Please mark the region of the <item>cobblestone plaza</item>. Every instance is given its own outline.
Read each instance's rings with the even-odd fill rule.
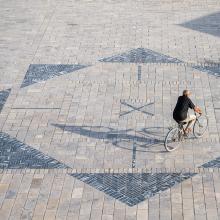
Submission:
[[[220,220],[220,4],[219,0],[182,1],[174,0],[116,0],[70,0],[66,1],[54,0],[34,0],[6,1],[0,0],[0,220],[30,219],[87,220]],[[176,125],[172,118],[172,113],[178,97],[185,88],[191,90],[193,103],[200,106],[209,119],[208,130],[202,138],[196,139],[192,135],[183,141],[180,148],[172,152],[165,152],[164,139],[170,128]]]

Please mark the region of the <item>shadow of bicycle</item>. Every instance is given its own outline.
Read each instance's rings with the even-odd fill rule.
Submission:
[[[61,129],[65,131],[83,136],[94,139],[104,140],[106,143],[110,143],[116,147],[124,149],[133,151],[133,145],[136,144],[136,151],[143,152],[165,152],[163,145],[165,136],[168,131],[168,128],[158,127],[152,127],[144,128],[138,131],[134,131],[133,129],[119,130],[108,127],[100,126],[79,126],[60,124],[52,124],[52,125]]]

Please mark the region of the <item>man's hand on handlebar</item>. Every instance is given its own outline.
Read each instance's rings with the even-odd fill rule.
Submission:
[[[198,107],[196,106],[194,109],[195,112],[199,114],[202,114],[202,110]]]

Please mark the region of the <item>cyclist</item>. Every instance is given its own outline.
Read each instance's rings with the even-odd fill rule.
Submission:
[[[188,115],[188,109],[190,108],[194,110],[196,112],[200,114],[202,113],[201,109],[197,106],[195,106],[189,97],[191,94],[192,93],[188,90],[184,90],[183,93],[183,95],[178,97],[178,100],[175,108],[173,112],[173,116],[174,120],[178,123],[187,123],[185,131],[187,133],[191,132],[191,127],[194,122],[195,122],[196,118],[197,117],[193,114],[194,115]]]

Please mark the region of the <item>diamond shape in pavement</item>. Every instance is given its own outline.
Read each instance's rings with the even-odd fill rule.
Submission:
[[[28,69],[24,79],[22,83],[21,88],[43,81],[59,76],[69,73],[70,73],[83,68],[88,67],[88,65],[73,65],[55,64],[31,64]]]
[[[6,168],[7,169],[21,169],[25,168],[40,169],[44,168],[48,169],[55,168],[67,168],[67,166],[53,158],[44,154],[41,152],[27,145],[20,141],[19,141],[15,138],[10,137],[7,133],[0,132],[0,169]]]
[[[205,33],[216,36],[216,37],[220,37],[220,12],[216,12],[205,16],[200,17],[184,23],[180,25],[186,28],[188,28],[197,31]]]
[[[7,90],[0,91],[0,113],[2,109],[3,109],[4,105],[6,102],[9,95],[11,91],[11,89],[7,89]]]
[[[209,161],[201,166],[201,168],[220,168],[220,157],[217,158],[213,160]]]
[[[196,173],[153,173],[155,174],[147,173],[119,173],[115,174],[103,173],[75,173],[70,175],[80,180],[99,190],[120,201],[130,206],[133,206],[158,193],[166,190],[174,185],[179,183],[196,175]]]
[[[182,61],[176,58],[171,57],[151,50],[150,49],[140,48],[136,48],[138,49],[133,49],[127,52],[109,57],[100,59],[99,61],[103,62],[122,63],[182,63]]]
[[[219,77],[220,75],[220,65],[212,65],[208,66],[194,66],[192,67],[200,71],[205,72],[211,75],[213,75]]]

